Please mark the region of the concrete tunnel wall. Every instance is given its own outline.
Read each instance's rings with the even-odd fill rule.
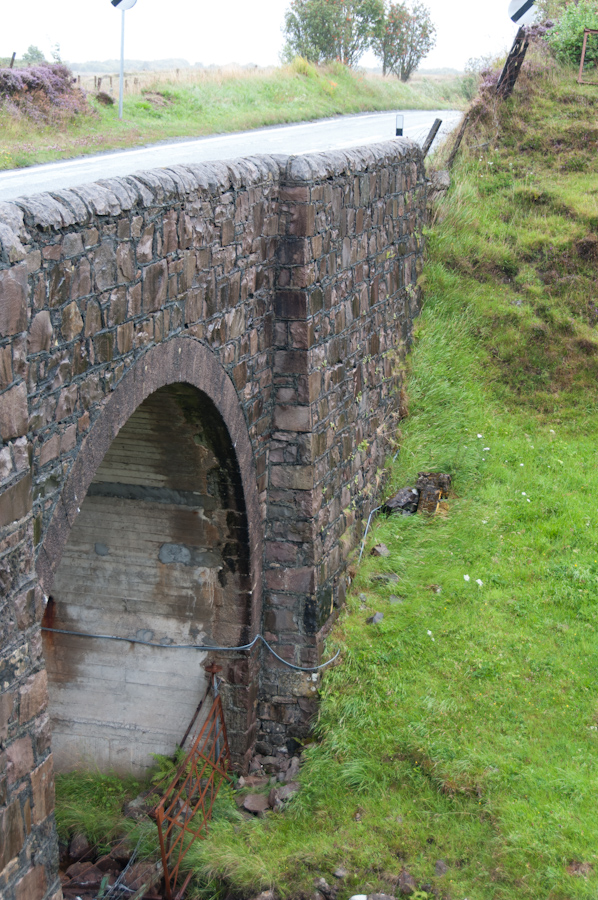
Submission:
[[[358,541],[381,484],[399,413],[401,366],[421,300],[416,281],[422,265],[425,182],[420,149],[400,139],[365,149],[302,157],[266,157],[154,171],[0,205],[0,634],[0,753],[0,890],[7,900],[59,898],[53,807],[53,745],[66,763],[86,753],[73,717],[61,726],[58,706],[82,671],[60,680],[58,657],[47,663],[39,629],[47,595],[56,594],[53,609],[88,628],[94,615],[89,579],[80,578],[84,557],[101,583],[101,564],[113,565],[111,580],[121,578],[135,552],[153,559],[144,586],[152,593],[164,567],[173,566],[171,580],[183,579],[181,595],[194,596],[199,613],[167,595],[141,614],[100,612],[112,622],[111,633],[147,630],[167,639],[177,634],[222,634],[238,645],[262,630],[283,657],[305,667],[321,659],[322,642],[346,593],[346,559]],[[149,494],[125,496],[116,472],[129,435],[156,404],[170,403],[173,423],[181,391],[211,401],[230,439],[229,449],[197,461],[198,494],[212,463],[237,466],[241,489],[232,505],[241,525],[228,543],[223,515],[231,498],[216,498],[213,539],[179,537],[187,509],[166,508],[153,546],[136,544],[140,529],[132,526],[130,550],[118,562],[103,534],[115,527],[114,509],[129,503],[132,517],[143,512]],[[222,655],[226,717],[235,764],[243,769],[254,746],[266,753],[304,738],[317,702],[314,681],[256,654]],[[240,561],[209,624],[203,590],[226,557]],[[139,453],[135,487],[149,489],[157,475],[180,493],[184,467],[143,463]],[[78,667],[100,665],[107,648],[79,650]],[[205,577],[185,581],[185,553],[204,563]],[[101,736],[107,760],[127,755],[126,743],[111,745]],[[181,714],[155,742],[167,746],[185,716]],[[159,665],[179,685],[181,663]],[[140,589],[141,583],[133,578],[114,596]],[[89,517],[88,510],[106,501],[111,511]],[[109,711],[117,726],[124,710],[116,703]],[[48,670],[56,735],[48,712]],[[202,424],[213,419],[203,406]]]

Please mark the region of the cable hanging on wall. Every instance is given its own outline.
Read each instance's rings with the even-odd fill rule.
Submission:
[[[250,643],[236,647],[214,646],[190,644],[165,644],[127,637],[79,632],[63,629],[59,629],[42,626],[42,631],[72,636],[125,642],[163,649],[178,650],[196,650],[206,652],[239,652],[251,650],[260,640],[272,655],[285,666],[294,670],[304,672],[316,672],[327,667],[337,660],[340,654],[340,648],[331,659],[317,666],[311,667],[301,667],[287,661],[277,654],[261,633],[257,634]]]

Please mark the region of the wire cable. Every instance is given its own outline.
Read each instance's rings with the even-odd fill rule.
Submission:
[[[206,652],[239,652],[251,650],[260,640],[275,658],[283,664],[291,669],[303,672],[316,672],[332,664],[340,655],[340,648],[330,660],[317,666],[311,667],[301,667],[287,661],[277,654],[261,633],[257,634],[250,643],[235,647],[214,646],[190,644],[165,644],[134,638],[110,635],[86,633],[62,629],[51,628],[42,626],[42,631],[73,636],[132,643],[161,649],[188,650],[196,650]]]

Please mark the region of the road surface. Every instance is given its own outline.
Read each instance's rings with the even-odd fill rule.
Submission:
[[[47,191],[54,191],[113,177],[129,175],[137,171],[179,164],[195,163],[262,154],[303,154],[341,149],[380,142],[395,137],[396,112],[386,112],[346,116],[312,122],[258,129],[240,133],[222,134],[196,139],[187,139],[128,150],[112,152],[0,172],[0,200],[10,200]],[[436,118],[442,119],[443,123],[437,142],[459,124],[462,113],[454,110],[426,111],[402,110],[404,117],[404,135],[422,144]]]

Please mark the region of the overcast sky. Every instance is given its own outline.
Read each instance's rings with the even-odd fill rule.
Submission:
[[[236,62],[240,64],[277,65],[283,42],[281,29],[288,0],[210,0],[138,0],[137,5],[126,14],[127,28],[126,57],[132,59],[185,58],[191,63],[200,62],[206,65]],[[48,55],[52,44],[59,43],[63,59],[73,62],[118,58],[120,51],[120,13],[106,0],[27,0],[16,3],[3,3],[0,56],[8,56],[15,50],[20,57],[30,44],[37,45]],[[426,0],[438,31],[437,47],[423,63],[424,67],[451,67],[462,69],[469,58],[501,53],[512,43],[516,29],[507,16],[508,0]],[[362,59],[363,65],[375,65],[375,60],[369,56]]]

